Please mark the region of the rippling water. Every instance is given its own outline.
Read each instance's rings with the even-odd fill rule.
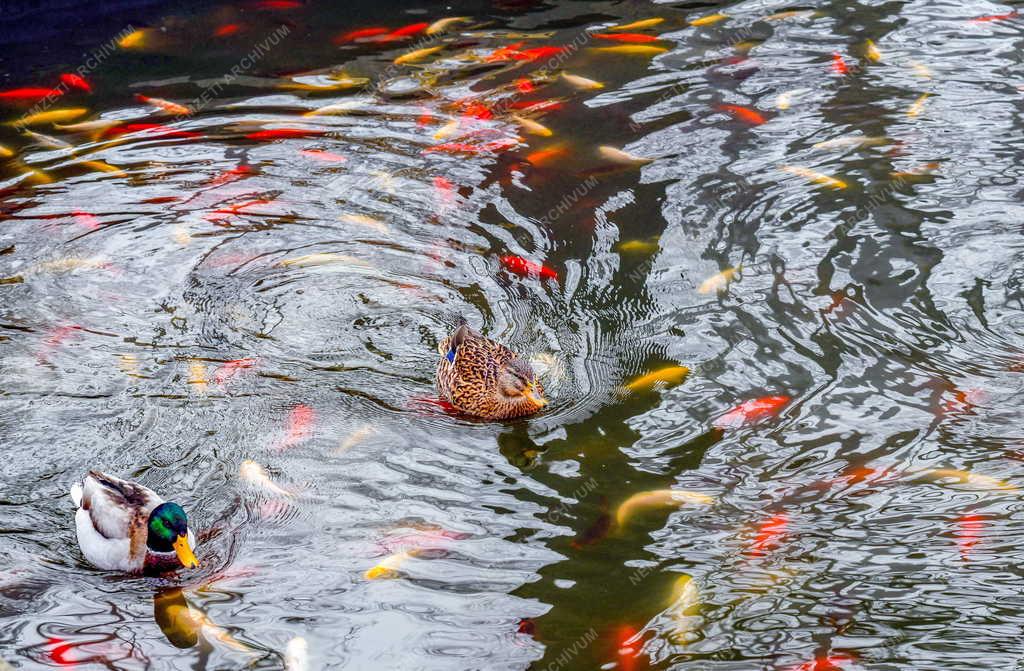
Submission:
[[[1021,192],[1022,19],[1009,6],[979,1],[675,3],[494,1],[445,7],[270,3],[210,5],[173,14],[154,9],[52,51],[15,46],[5,87],[50,86],[93,54],[92,94],[70,91],[56,106],[89,108],[88,120],[167,124],[176,131],[94,132],[32,127],[75,148],[48,147],[6,125],[0,140],[16,154],[0,165],[0,433],[7,457],[0,466],[0,658],[17,668],[282,668],[290,639],[305,638],[311,668],[494,669],[1010,669],[1022,664],[1021,530],[1024,285]],[[88,567],[76,546],[68,488],[91,467],[133,478],[184,504],[199,535],[200,570],[157,578],[115,577]],[[431,403],[437,344],[462,317],[541,365],[553,405],[527,421],[486,423],[450,416]],[[631,31],[658,37],[659,54],[607,53],[606,28],[658,16],[663,22]],[[712,505],[653,506],[621,519],[619,506],[636,492],[683,489],[714,497]],[[464,15],[439,35],[363,42],[343,34],[369,26],[396,27]],[[713,420],[744,401],[774,394],[793,397],[777,415],[717,430]],[[622,390],[634,378],[676,364],[692,369],[683,384]],[[548,265],[558,279],[516,276],[500,264],[510,254]],[[194,116],[159,116],[136,93],[193,105]],[[177,632],[169,614],[186,605],[207,619],[199,632]],[[563,48],[536,60],[487,61],[497,49]],[[369,82],[336,91],[302,90],[340,73]],[[243,461],[255,460],[281,492],[239,477]],[[697,290],[715,272],[743,266],[723,292]],[[317,132],[268,142],[246,135],[283,127]],[[596,150],[606,144],[653,161],[620,164]],[[603,82],[602,89],[574,88],[561,71]],[[392,64],[403,53],[443,45],[412,64]],[[512,114],[530,116],[552,135],[531,134]],[[111,41],[145,27],[140,43],[117,49]],[[456,141],[493,147],[473,152],[442,147]],[[332,115],[301,115],[337,103],[348,107]],[[841,180],[846,189],[813,182],[815,173]]]

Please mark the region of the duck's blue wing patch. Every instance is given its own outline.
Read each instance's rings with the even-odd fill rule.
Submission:
[[[455,357],[455,348],[451,348],[446,355],[447,360],[451,363],[454,363]]]

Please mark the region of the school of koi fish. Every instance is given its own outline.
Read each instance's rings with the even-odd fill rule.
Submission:
[[[1024,449],[1020,410],[1024,381],[1024,249],[1017,209],[1024,14],[993,2],[905,3],[904,8],[839,2],[631,3],[518,0],[393,7],[300,0],[245,0],[190,9],[143,9],[94,39],[88,67],[77,45],[0,79],[0,430],[11,455],[0,474],[0,496],[10,514],[0,531],[0,670],[28,668],[323,668],[825,670],[1015,668],[1023,664],[1017,539]],[[81,559],[65,490],[91,468],[123,475],[172,496],[188,510],[201,567],[158,577],[111,578]],[[552,400],[539,415],[507,423],[465,418],[433,388],[437,347],[460,317],[529,360]]]

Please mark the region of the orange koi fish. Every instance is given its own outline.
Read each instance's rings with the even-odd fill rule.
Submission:
[[[77,74],[71,73],[63,73],[59,75],[59,81],[70,88],[76,89],[88,93],[92,93],[92,87],[85,78]]]
[[[299,153],[313,159],[328,162],[344,162],[348,160],[345,156],[324,150],[314,149],[302,149]]]
[[[267,129],[250,133],[244,136],[247,139],[257,141],[268,141],[280,139],[303,138],[323,135],[324,131],[309,129],[287,128],[279,128],[277,129]]]
[[[536,89],[534,84],[529,78],[519,78],[515,80],[514,84],[517,90],[521,93],[533,93]]]
[[[57,97],[63,95],[64,91],[62,89],[29,87],[0,91],[0,102],[6,102],[18,104],[31,104],[51,96]]]
[[[739,428],[743,426],[755,423],[780,412],[792,399],[784,394],[775,396],[768,396],[746,401],[737,406],[714,421],[713,426],[720,429]]]
[[[337,36],[332,40],[336,44],[340,44],[346,42],[350,42],[372,37],[377,37],[388,33],[390,31],[385,27],[372,27],[351,31]]]
[[[513,59],[514,55],[519,53],[519,48],[523,46],[525,43],[521,41],[498,48],[484,58],[484,62],[495,62]]]
[[[750,108],[742,106],[729,104],[718,105],[719,110],[726,112],[739,119],[751,125],[760,125],[766,123],[766,118],[759,112]]]
[[[989,15],[969,19],[969,22],[974,23],[984,23],[1005,20],[1015,18],[1019,15],[1019,11],[1013,11],[1005,14]]]
[[[213,37],[221,38],[230,36],[238,33],[241,29],[241,24],[235,23],[228,23],[230,24],[225,24],[217,28],[212,34]]]
[[[42,342],[42,346],[37,354],[37,360],[41,363],[47,363],[49,359],[49,353],[53,350],[61,346],[73,333],[83,330],[82,326],[75,324],[58,326],[51,330]]]
[[[150,105],[169,114],[183,116],[190,116],[193,112],[189,107],[163,99],[150,97],[140,94],[136,94],[135,98],[140,102]]]
[[[278,450],[288,449],[297,445],[310,437],[311,433],[312,425],[315,419],[315,412],[313,408],[303,404],[298,404],[291,409],[287,422],[287,427],[285,437],[278,446]]]
[[[831,63],[831,68],[834,73],[841,75],[845,75],[849,74],[849,69],[843,57],[840,53],[836,52],[833,55]]]
[[[237,167],[223,172],[209,181],[206,185],[211,187],[222,185],[239,180],[252,175],[256,174],[256,170],[252,167],[246,164],[242,164]]]
[[[612,34],[594,33],[592,37],[614,41],[632,43],[644,43],[658,41],[659,37],[638,33],[618,33]]]
[[[403,27],[394,30],[389,33],[390,38],[399,38],[412,36],[420,33],[426,30],[431,24],[424,22],[407,25]]]
[[[841,671],[847,668],[852,668],[852,665],[855,660],[852,656],[844,654],[835,654],[831,655],[819,657],[812,661],[789,668],[787,671]]]
[[[773,515],[766,520],[759,526],[750,548],[746,553],[751,556],[763,557],[769,549],[776,547],[785,535],[789,521],[789,515],[784,512]]]
[[[530,261],[520,256],[508,255],[500,257],[501,265],[510,272],[524,277],[533,276],[543,279],[557,280],[558,276],[556,271],[547,266]]]
[[[514,101],[509,107],[512,109],[521,111],[527,114],[540,114],[551,111],[556,111],[561,109],[565,106],[561,101],[553,100],[545,101]]]
[[[528,153],[525,158],[530,163],[536,166],[543,165],[563,156],[567,155],[567,148],[560,144],[549,147]]]
[[[965,562],[969,560],[969,556],[974,548],[979,543],[985,524],[985,517],[975,514],[964,514],[957,519],[957,529],[955,533],[961,558]]]
[[[639,633],[634,627],[627,625],[623,625],[617,630],[615,640],[617,663],[617,668],[622,671],[636,671],[638,658],[642,653],[642,642],[639,638]]]

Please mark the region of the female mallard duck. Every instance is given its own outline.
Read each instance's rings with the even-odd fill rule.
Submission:
[[[194,536],[189,528],[185,512],[177,503],[167,502],[147,487],[95,471],[90,471],[82,483],[73,485],[70,494],[77,508],[76,523],[78,541],[84,557],[97,568],[135,573],[156,573],[181,567],[194,568],[199,566],[193,552]]]
[[[547,404],[541,383],[537,379],[529,363],[502,345],[484,337],[463,324],[439,344],[438,351],[442,355],[437,366],[437,386],[442,399],[450,403],[461,412],[487,419],[509,419],[535,413]]]

